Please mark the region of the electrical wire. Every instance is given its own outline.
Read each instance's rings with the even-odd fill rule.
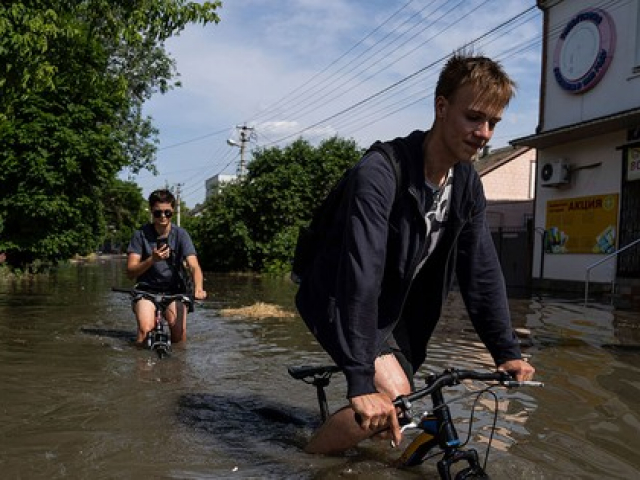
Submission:
[[[338,129],[348,129],[352,132],[358,132],[382,120],[382,117],[387,118],[430,98],[433,93],[416,86],[425,78],[422,74],[434,75],[433,68],[447,57],[442,57],[434,62],[351,105],[310,124],[291,134],[283,136],[274,140],[259,131],[259,137],[267,142],[260,145],[263,148],[285,142],[335,120]],[[319,79],[344,60],[366,41],[371,39],[412,4],[411,0],[398,9],[347,51],[313,76],[307,81],[279,100],[256,114],[253,119],[267,119],[275,113],[304,105],[295,101],[303,97],[318,95],[319,89],[314,92],[313,87],[314,82]],[[533,6],[527,9],[464,45],[478,44],[485,38],[484,46],[488,46],[538,17],[539,12],[530,13],[538,7]],[[541,45],[542,39],[537,39],[511,45],[496,57],[502,61],[517,57]],[[558,38],[565,27],[567,19],[562,19],[546,32],[548,41]],[[619,9],[626,5],[630,1],[604,0],[592,7]],[[180,146],[224,133],[226,129],[158,149],[163,150]],[[371,53],[365,60],[372,60],[375,53],[370,46],[365,52],[360,53],[356,58],[363,59],[366,52]],[[374,73],[375,76],[401,60],[397,59]],[[391,31],[399,35],[394,38],[395,43],[401,38],[398,30],[401,26],[397,25]],[[233,162],[229,162],[217,173],[221,175]],[[410,51],[404,54],[403,58],[421,48],[417,46]],[[399,85],[407,87],[403,92],[397,92]],[[372,78],[372,76],[359,82],[358,87]],[[400,93],[405,94],[399,99],[393,98]],[[406,27],[408,19],[399,24]],[[369,65],[362,72],[369,70],[374,65]],[[407,92],[407,88],[417,88],[412,92]],[[372,45],[381,46],[380,40]],[[421,46],[433,38],[422,41]],[[337,72],[344,72],[345,65]],[[334,82],[342,76],[332,78]],[[487,38],[494,33],[494,39]],[[358,65],[365,66],[364,60]],[[193,190],[203,190],[204,186]],[[384,51],[388,46],[377,50]],[[347,65],[353,65],[353,59]],[[415,25],[404,32],[410,31]],[[388,33],[384,38],[390,38]],[[439,32],[434,38],[443,33]]]
[[[274,103],[252,116],[252,122],[258,121],[265,112],[269,112],[270,116],[273,108],[277,107],[281,109],[289,103],[305,96],[311,91],[311,87],[300,92],[304,87],[308,87],[314,80],[318,79],[332,67],[336,65],[350,53],[355,50],[361,45],[363,45],[366,40],[371,37],[401,12],[407,8],[415,0],[410,0],[370,32],[364,37],[345,52],[339,57],[321,70],[304,83],[283,97],[278,101]],[[370,46],[365,52],[372,48]],[[345,67],[344,65],[338,72]],[[291,96],[294,98],[286,99]],[[380,42],[378,40],[374,45]],[[250,123],[248,121],[244,123]],[[349,65],[350,63],[345,64]]]

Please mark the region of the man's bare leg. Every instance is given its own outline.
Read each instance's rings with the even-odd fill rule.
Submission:
[[[313,436],[304,450],[308,453],[333,454],[340,453],[355,446],[361,441],[369,438],[387,427],[376,430],[364,429],[356,422],[353,409],[349,407],[344,407],[329,417]],[[375,373],[374,382],[378,391],[386,395],[392,400],[399,396],[410,393],[410,386],[405,373],[394,355],[390,354],[378,357],[375,362]]]
[[[167,307],[165,314],[171,333],[171,341],[173,345],[186,340],[186,331],[187,309],[185,305],[178,301],[176,301]]]
[[[133,308],[136,317],[137,325],[137,335],[135,345],[141,347],[145,346],[147,335],[155,327],[155,308],[153,303],[147,299],[144,298],[137,300]]]

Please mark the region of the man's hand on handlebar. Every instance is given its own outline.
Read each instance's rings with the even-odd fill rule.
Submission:
[[[516,380],[521,381],[527,381],[532,379],[535,372],[535,368],[525,360],[521,359],[515,359],[513,360],[509,360],[505,362],[498,366],[498,371],[505,371],[511,374]]]
[[[391,400],[386,395],[379,393],[373,393],[350,398],[351,407],[354,411],[358,422],[363,430],[370,430],[375,432],[389,428],[390,430],[392,441],[395,446],[399,445],[402,437],[396,409]]]

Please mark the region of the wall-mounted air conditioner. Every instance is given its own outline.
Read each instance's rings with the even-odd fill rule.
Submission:
[[[563,185],[567,185],[570,181],[570,170],[569,166],[563,158],[550,161],[544,162],[540,170],[540,185],[546,187],[558,187]]]

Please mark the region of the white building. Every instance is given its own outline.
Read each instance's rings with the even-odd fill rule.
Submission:
[[[590,280],[603,284],[640,279],[640,244],[606,260],[606,256],[640,239],[640,0],[538,0],[537,5],[543,12],[544,26],[540,116],[537,134],[514,140],[513,145],[537,148],[537,180],[534,211],[535,237],[532,277],[543,280],[555,280],[584,283],[589,270]]]
[[[224,184],[234,181],[238,177],[235,175],[231,175],[219,174],[214,176],[207,179],[205,183],[206,189],[206,198],[209,198],[210,196],[219,194],[221,189]]]

